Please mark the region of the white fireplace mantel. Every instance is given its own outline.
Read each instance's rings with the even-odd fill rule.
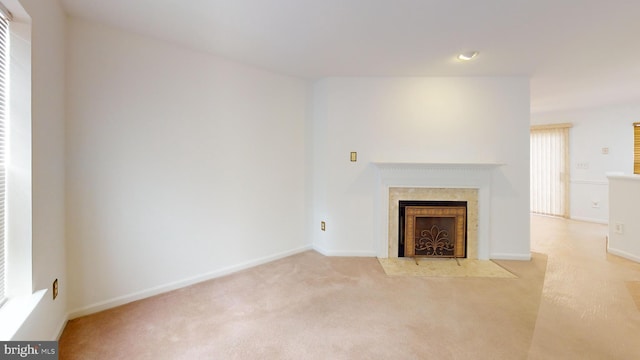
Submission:
[[[407,170],[412,170],[431,169],[435,168],[444,169],[491,169],[505,165],[502,163],[447,163],[437,162],[425,163],[403,162],[373,162],[374,165],[380,169]]]
[[[491,181],[493,170],[503,165],[499,163],[426,163],[372,162],[379,171],[378,194],[375,200],[379,226],[375,230],[376,239],[378,246],[378,256],[382,258],[389,258],[389,188],[395,187],[420,188],[469,188],[478,189],[478,247],[477,251],[478,259],[485,260],[490,259],[490,245]]]

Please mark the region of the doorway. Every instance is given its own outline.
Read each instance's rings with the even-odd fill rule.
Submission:
[[[530,136],[530,212],[538,214],[557,216],[569,218],[569,130],[572,124],[553,124],[554,125],[531,126]]]

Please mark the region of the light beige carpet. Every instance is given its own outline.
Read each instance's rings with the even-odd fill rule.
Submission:
[[[438,277],[481,277],[504,278],[517,278],[517,276],[490,260],[464,259],[432,259],[421,258],[417,259],[417,265],[415,258],[378,258],[379,262],[387,275],[394,276],[415,276]]]
[[[213,359],[334,360],[441,359],[502,360],[525,359],[533,336],[544,280],[547,256],[535,256],[533,261],[500,261],[501,265],[518,275],[518,279],[442,277],[387,276],[375,257],[326,257],[313,251],[308,251],[257,267],[69,321],[60,340],[60,360],[106,360],[121,359],[150,360]]]
[[[493,261],[518,276],[514,279],[471,277],[387,276],[376,258],[328,257],[309,251],[236,273],[69,321],[60,339],[60,360],[93,360],[134,359],[138,360],[219,359],[333,360],[380,359],[565,360],[640,359],[640,312],[629,293],[625,281],[640,282],[640,264],[606,253],[603,242],[608,226],[540,216],[532,216],[532,261]]]

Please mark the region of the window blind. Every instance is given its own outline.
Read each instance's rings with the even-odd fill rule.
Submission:
[[[640,122],[638,122],[633,124],[634,126],[634,174],[640,174]]]
[[[558,216],[569,218],[569,129],[572,124],[554,124],[548,125],[532,126],[530,134],[530,210],[534,213]]]
[[[6,268],[5,247],[5,208],[6,180],[5,142],[6,126],[8,114],[8,91],[9,49],[9,22],[6,16],[0,16],[0,305],[5,301],[5,272]],[[4,15],[4,12],[0,11],[0,14]]]

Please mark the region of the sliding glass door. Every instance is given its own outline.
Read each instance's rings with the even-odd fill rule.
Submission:
[[[570,124],[555,124],[553,125],[535,126],[531,127],[530,148],[530,174],[531,178],[530,201],[530,211],[534,213],[564,217],[569,218],[569,132]]]

